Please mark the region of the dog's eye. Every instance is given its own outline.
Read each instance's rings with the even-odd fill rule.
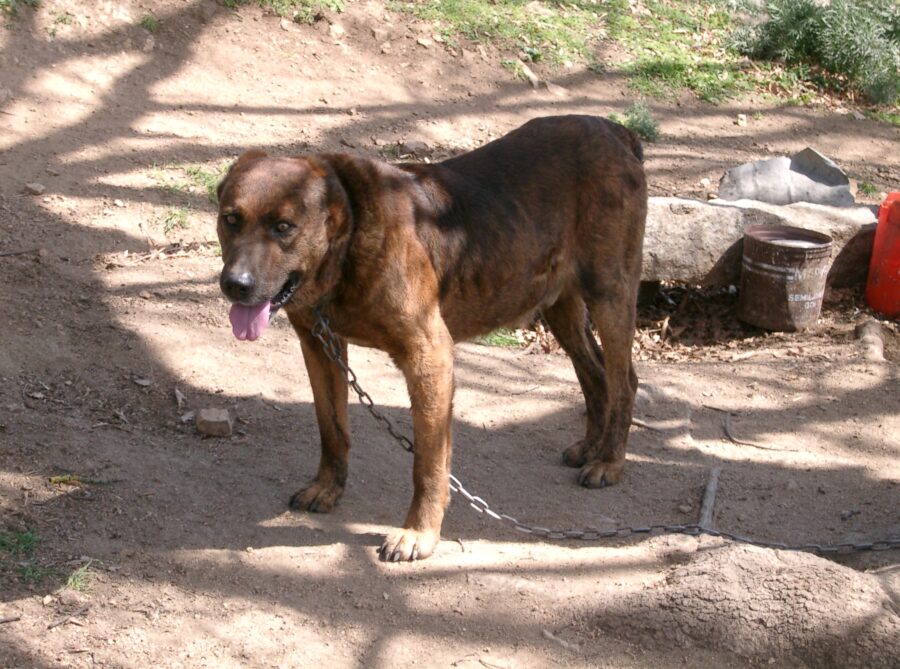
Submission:
[[[295,226],[291,223],[287,221],[279,221],[274,227],[275,232],[280,235],[284,235],[291,231]]]
[[[223,218],[224,225],[228,228],[232,230],[236,230],[240,225],[238,218],[235,214],[226,214]]]

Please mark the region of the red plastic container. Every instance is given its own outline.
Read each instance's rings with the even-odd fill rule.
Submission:
[[[866,299],[871,308],[891,318],[900,317],[900,192],[891,192],[880,207],[873,249],[867,282]]]

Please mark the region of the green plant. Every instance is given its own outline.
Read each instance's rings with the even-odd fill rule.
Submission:
[[[514,77],[524,81],[529,81],[525,71],[523,63],[517,59],[506,59],[501,61],[501,66],[511,71]]]
[[[506,328],[502,328],[485,335],[476,337],[473,341],[478,344],[485,346],[504,347],[518,347],[523,344],[516,335],[514,331]]]
[[[865,181],[859,181],[857,187],[859,192],[867,196],[871,196],[875,195],[879,192],[878,188],[869,182]]]
[[[186,174],[193,185],[202,189],[206,194],[210,202],[214,204],[218,203],[217,188],[219,182],[223,179],[228,168],[228,164],[219,164],[212,167],[208,167],[201,165],[190,165],[184,168]]]
[[[39,7],[39,0],[0,0],[0,14],[10,17],[16,17],[20,8],[24,6],[35,8]]]
[[[152,15],[149,14],[142,17],[139,22],[139,26],[152,33],[157,32],[161,26],[161,21]]]
[[[39,540],[38,534],[30,530],[20,532],[8,532],[4,531],[0,532],[0,551],[8,553],[14,556],[32,556]]]
[[[639,101],[629,106],[624,113],[624,118],[616,114],[611,114],[609,118],[614,121],[623,125],[645,140],[650,141],[654,141],[659,138],[660,134],[658,124],[653,117],[651,112],[644,102]]]
[[[875,109],[865,112],[869,117],[881,122],[900,127],[900,110],[894,110]]]
[[[32,561],[18,565],[18,572],[21,579],[26,582],[31,583],[36,583],[56,573],[54,569],[48,567],[44,567],[36,564]]]
[[[65,587],[71,590],[82,591],[86,591],[88,588],[88,581],[90,574],[90,568],[94,560],[89,559],[85,564],[77,568],[68,576]]]
[[[768,18],[757,26],[740,28],[732,37],[733,47],[750,57],[784,61],[789,64],[805,63],[810,66],[811,81],[818,86],[840,91],[846,88],[859,92],[875,102],[894,102],[900,97],[900,7],[895,0],[833,0],[827,4],[811,0],[768,0],[765,7]]]
[[[185,228],[189,227],[189,217],[190,211],[184,207],[175,208],[169,209],[162,219],[163,230],[167,234],[178,228]]]

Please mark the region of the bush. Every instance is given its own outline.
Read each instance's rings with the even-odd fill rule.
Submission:
[[[660,133],[658,125],[649,108],[642,102],[637,102],[626,108],[624,118],[616,114],[610,114],[609,118],[613,121],[621,124],[642,138],[648,141],[654,141],[659,138]]]
[[[825,5],[812,0],[769,0],[766,4],[767,19],[759,25],[738,31],[732,37],[733,44],[739,51],[753,58],[778,59],[790,64],[807,63],[820,66],[833,74],[846,79],[849,85],[875,102],[894,102],[900,95],[900,9],[894,0],[833,0]]]

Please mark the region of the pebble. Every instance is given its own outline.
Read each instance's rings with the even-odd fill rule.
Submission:
[[[409,154],[424,155],[430,153],[430,148],[426,142],[419,140],[410,140],[403,142],[400,146],[400,152],[403,154]]]
[[[25,184],[25,190],[28,194],[37,196],[41,195],[45,192],[46,188],[44,185],[38,182],[31,182]]]
[[[195,417],[195,423],[199,432],[204,435],[209,436],[226,437],[231,436],[233,429],[233,421],[230,414],[227,409],[209,408],[198,410]]]

